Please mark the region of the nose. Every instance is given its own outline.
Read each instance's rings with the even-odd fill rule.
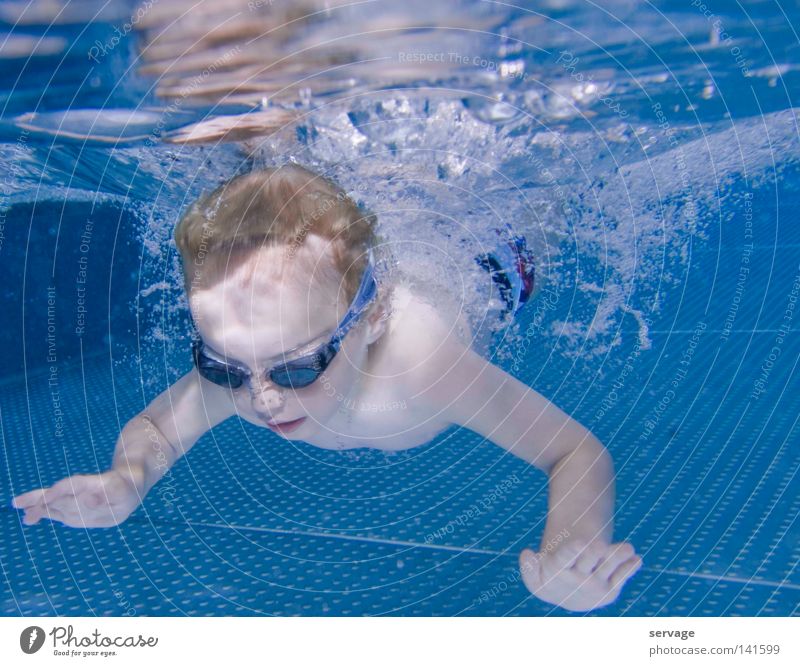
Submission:
[[[250,390],[253,409],[266,420],[272,419],[281,409],[286,400],[284,392],[275,385],[257,378],[253,377],[250,383]]]

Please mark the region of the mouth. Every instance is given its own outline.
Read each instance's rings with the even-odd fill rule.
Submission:
[[[283,434],[288,434],[296,429],[305,421],[307,417],[303,417],[290,421],[279,422],[267,421],[265,422],[268,427],[274,431]]]

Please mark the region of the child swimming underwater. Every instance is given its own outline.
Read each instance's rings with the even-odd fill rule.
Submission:
[[[614,476],[612,459],[603,445],[586,429],[546,399],[475,352],[463,335],[465,321],[450,321],[444,311],[403,284],[378,285],[375,268],[381,248],[372,215],[362,210],[335,184],[298,166],[285,166],[237,176],[193,204],[176,227],[175,239],[183,261],[185,285],[196,335],[192,347],[194,367],[126,424],[118,439],[111,468],[100,474],[74,476],[15,497],[14,506],[25,510],[23,522],[31,526],[44,517],[75,527],[103,527],[122,523],[169,468],[211,428],[235,414],[290,440],[301,440],[329,450],[368,446],[393,452],[421,445],[453,425],[467,427],[545,472],[549,478],[549,510],[539,553],[525,548],[519,561],[524,584],[540,599],[573,611],[587,611],[611,603],[642,563],[629,542],[613,543]],[[477,259],[490,272],[512,312],[531,294],[533,272],[521,238],[512,245]],[[342,408],[342,404],[404,405],[403,409],[381,410]],[[503,268],[502,252],[515,259],[517,271]]]

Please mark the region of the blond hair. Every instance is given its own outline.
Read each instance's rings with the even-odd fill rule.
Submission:
[[[355,297],[367,260],[367,250],[378,246],[375,215],[361,208],[335,183],[300,166],[287,165],[282,167],[266,168],[235,177],[195,201],[184,214],[175,229],[174,237],[183,262],[185,286],[188,294],[201,275],[198,267],[210,260],[217,265],[222,261],[229,262],[232,255],[247,254],[263,246],[285,246],[288,256],[293,256],[311,232],[330,241],[334,265],[342,280],[341,288],[348,303]],[[193,265],[195,277],[190,276]]]

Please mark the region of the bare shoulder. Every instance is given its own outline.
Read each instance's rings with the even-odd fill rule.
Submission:
[[[546,471],[574,449],[576,444],[594,438],[589,431],[541,394],[478,353],[458,333],[458,326],[441,315],[436,306],[412,293],[397,300],[401,306],[382,352],[388,360],[382,367],[395,372],[394,380],[382,384],[397,387],[396,395],[410,404],[410,411],[402,413],[403,418],[426,423],[429,431],[420,434],[419,441],[451,425],[466,427]],[[413,443],[409,434],[404,434],[403,445],[407,447]]]
[[[446,310],[405,284],[400,284],[395,287],[392,300],[392,316],[388,328],[381,360],[382,376],[387,372],[394,374],[396,378],[401,378],[406,385],[417,390],[424,390],[427,377],[432,373],[437,374],[446,367],[452,354],[452,349],[466,346],[471,336],[466,318],[462,316],[449,316],[445,314]]]
[[[514,378],[476,352],[470,344],[471,336],[466,321],[446,315],[448,308],[441,307],[410,289],[402,288],[396,291],[393,303],[394,310],[386,347],[386,355],[392,362],[383,366],[385,373],[391,365],[402,391],[411,401],[424,406],[427,411],[438,415],[438,420],[464,425],[477,410],[486,412],[488,406],[494,406],[492,418],[500,417],[504,407],[497,391],[511,382],[520,385]]]

